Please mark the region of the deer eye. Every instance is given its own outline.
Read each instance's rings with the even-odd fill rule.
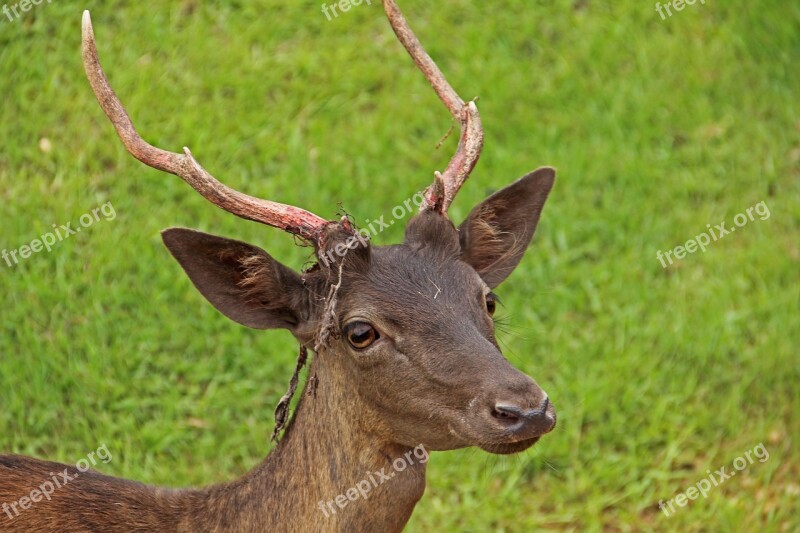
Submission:
[[[485,298],[486,308],[489,315],[493,315],[496,311],[497,297],[492,293],[488,293]]]
[[[349,323],[345,327],[345,334],[350,345],[357,350],[363,350],[367,348],[380,338],[380,335],[376,329],[369,323],[361,321],[357,321]]]

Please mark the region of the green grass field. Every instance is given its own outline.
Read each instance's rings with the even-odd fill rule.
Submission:
[[[698,2],[662,21],[653,2],[404,0],[400,4],[423,43],[464,98],[478,97],[487,137],[481,161],[450,212],[457,222],[486,194],[543,164],[558,167],[559,175],[532,247],[517,272],[497,291],[502,300],[500,340],[508,359],[547,389],[560,415],[557,430],[520,456],[496,457],[475,449],[432,454],[427,489],[407,531],[797,531],[800,526],[800,203],[800,4],[783,0]],[[40,4],[13,21],[0,14],[0,249],[17,250],[60,224],[78,226],[81,216],[110,201],[116,214],[11,267],[0,261],[0,449],[73,463],[105,442],[113,458],[102,471],[152,484],[201,485],[232,478],[254,466],[268,452],[275,405],[287,386],[297,353],[290,333],[251,331],[224,318],[200,296],[161,243],[159,230],[171,226],[191,227],[255,243],[299,270],[310,256],[283,233],[227,215],[202,199],[179,179],[142,166],[125,152],[90,91],[80,60],[80,11],[91,8],[102,61],[112,82],[146,140],[173,151],[187,145],[210,172],[235,188],[332,216],[342,207],[360,222],[380,216],[430,182],[433,170],[445,168],[458,136],[435,148],[450,126],[449,116],[392,34],[379,5],[361,5],[328,21],[319,2],[263,0],[251,2],[141,2],[57,0]],[[707,230],[762,202],[770,212],[664,269],[656,257]],[[666,517],[657,507],[760,445],[770,454]],[[400,241],[400,223],[373,239],[378,245]]]

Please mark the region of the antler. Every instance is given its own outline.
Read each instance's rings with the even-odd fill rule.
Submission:
[[[454,118],[460,122],[461,135],[456,153],[449,163],[444,173],[435,172],[435,182],[425,190],[425,199],[420,206],[420,210],[433,209],[445,215],[457,193],[470,174],[480,156],[483,145],[483,130],[477,107],[473,101],[465,103],[447,81],[440,69],[426,52],[406,21],[394,0],[383,0],[383,4],[390,23],[396,35]]]
[[[239,192],[221,183],[205,170],[194,158],[188,148],[181,154],[166,151],[150,145],[140,137],[124,107],[111,87],[99,62],[89,10],[84,12],[82,22],[83,59],[85,71],[98,102],[112,123],[128,152],[143,163],[156,169],[177,175],[213,204],[237,216],[281,229],[318,245],[324,229],[333,223],[300,208],[257,198]]]

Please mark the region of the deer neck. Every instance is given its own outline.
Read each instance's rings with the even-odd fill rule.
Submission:
[[[265,530],[327,531],[332,530],[363,531],[401,531],[424,491],[427,451],[390,442],[380,435],[387,435],[384,422],[359,397],[358,393],[347,385],[333,366],[344,359],[337,354],[323,352],[322,356],[314,356],[308,379],[294,417],[279,444],[263,463],[241,479],[230,484],[209,489],[204,505],[208,510],[237,509],[236,529],[245,524],[272,525]]]

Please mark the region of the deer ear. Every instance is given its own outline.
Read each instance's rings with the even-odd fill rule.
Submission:
[[[262,249],[246,243],[183,228],[172,228],[162,231],[162,238],[166,246],[182,267],[201,294],[218,310],[229,318],[243,325],[258,329],[284,328],[294,331],[300,324],[303,316],[308,316],[303,307],[304,288],[300,276],[274,259]]]
[[[462,259],[473,267],[489,287],[494,288],[507,278],[519,263],[532,239],[545,201],[553,185],[555,177],[555,170],[545,166],[521,178],[512,184],[498,191],[476,206],[459,228]]]

